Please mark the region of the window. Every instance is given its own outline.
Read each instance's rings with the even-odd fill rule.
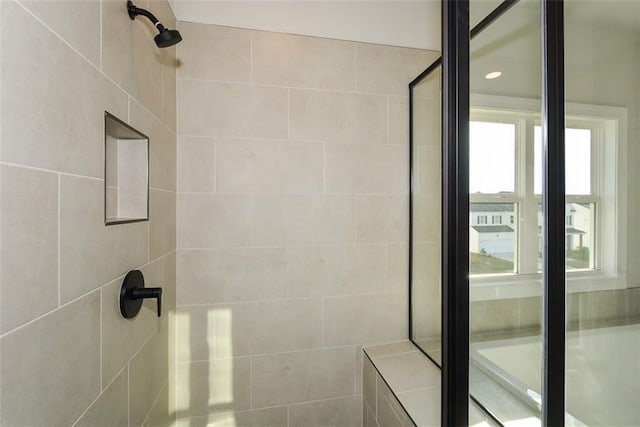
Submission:
[[[470,274],[475,277],[489,274],[536,275],[542,270],[542,151],[540,117],[536,111],[540,102],[489,96],[473,96],[470,128],[470,218],[478,218],[470,224]],[[626,111],[617,108],[573,104],[567,109],[566,128],[566,235],[567,271],[617,273],[616,257],[624,248],[624,244],[618,241],[615,231],[616,224],[624,213],[617,208],[621,195],[617,193],[618,156],[624,133],[619,127],[626,127]],[[490,216],[491,224],[486,223]]]

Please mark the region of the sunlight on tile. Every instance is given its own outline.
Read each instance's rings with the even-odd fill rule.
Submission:
[[[230,309],[213,309],[208,311],[207,320],[209,327],[216,331],[215,342],[215,346],[222,349],[221,354],[228,359],[220,360],[211,360],[210,365],[209,372],[216,372],[217,375],[209,375],[209,388],[210,392],[209,401],[209,405],[234,403],[234,371],[233,366],[231,337],[232,331],[232,314]],[[210,348],[210,354],[213,354],[213,348]],[[218,329],[213,329],[215,323]]]
[[[236,419],[233,413],[229,413],[225,414],[222,414],[214,420],[207,423],[207,427],[237,427]]]
[[[186,375],[178,375],[176,379],[176,389],[181,391],[176,397],[176,411],[187,411],[190,407],[190,375]],[[190,316],[186,313],[176,312],[176,326],[177,332],[183,336],[190,337]],[[189,360],[190,356],[190,346],[186,345],[181,345],[177,351],[183,358],[178,360]],[[188,365],[185,365],[185,369],[189,369]],[[178,340],[178,342],[182,342],[182,340]]]
[[[214,339],[215,351],[216,358],[233,358],[232,333],[232,314],[230,309],[214,309],[209,311],[210,315],[212,314],[216,326]],[[214,354],[213,351],[209,354]]]

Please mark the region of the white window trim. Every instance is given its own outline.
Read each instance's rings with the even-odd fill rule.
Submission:
[[[596,195],[598,209],[594,223],[599,222],[596,233],[595,270],[579,270],[567,272],[567,293],[626,288],[627,244],[626,230],[627,202],[626,165],[628,128],[628,108],[576,103],[566,103],[567,122],[573,124],[581,121],[586,124],[598,121],[604,124],[591,129],[599,133],[595,138],[596,144],[591,156],[592,168],[601,179],[597,182],[592,182],[592,194]],[[542,278],[540,273],[507,274],[471,276],[470,281],[471,300],[483,300],[537,296],[542,294]],[[526,132],[527,126],[517,125],[523,115],[529,116],[528,120],[540,120],[540,100],[487,95],[471,94],[472,120],[486,116],[501,116],[499,121],[516,123],[516,132]],[[525,165],[521,165],[515,172],[531,174],[517,181],[533,180],[533,171]],[[523,200],[514,195],[499,198],[506,203],[514,202],[524,210]],[[585,202],[594,201],[592,197],[567,196],[567,202]],[[517,234],[516,239],[520,246],[516,252],[521,255],[525,249],[521,238]],[[470,202],[482,202],[482,195],[472,195]],[[516,143],[516,159],[522,159],[517,150],[522,149]],[[496,202],[496,196],[489,196],[486,201]],[[514,262],[519,263],[518,254]],[[515,121],[507,120],[510,115]],[[516,212],[516,221],[519,216]]]

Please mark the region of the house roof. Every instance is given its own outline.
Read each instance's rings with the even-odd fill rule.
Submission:
[[[509,232],[513,232],[514,230],[510,227],[506,225],[484,225],[480,226],[473,226],[471,227],[479,233],[488,233]]]
[[[566,234],[586,234],[586,232],[581,230],[576,229],[571,227],[567,227],[566,230]]]
[[[514,205],[511,203],[471,203],[469,208],[470,212],[514,212]]]

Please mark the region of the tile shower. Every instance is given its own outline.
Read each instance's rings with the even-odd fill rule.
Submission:
[[[407,338],[407,280],[408,114],[407,83],[436,57],[436,52],[177,22],[166,1],[150,0],[147,5],[170,28],[178,27],[185,41],[176,47],[158,51],[153,44],[154,29],[145,21],[131,23],[120,0],[72,2],[1,2],[2,111],[1,188],[0,425],[195,425],[225,423],[272,425],[360,425],[362,421],[362,345]],[[103,117],[105,109],[149,136],[150,221],[104,227]],[[134,321],[121,319],[116,300],[125,272],[141,268],[149,285],[164,287],[163,316],[158,319],[150,301]]]

